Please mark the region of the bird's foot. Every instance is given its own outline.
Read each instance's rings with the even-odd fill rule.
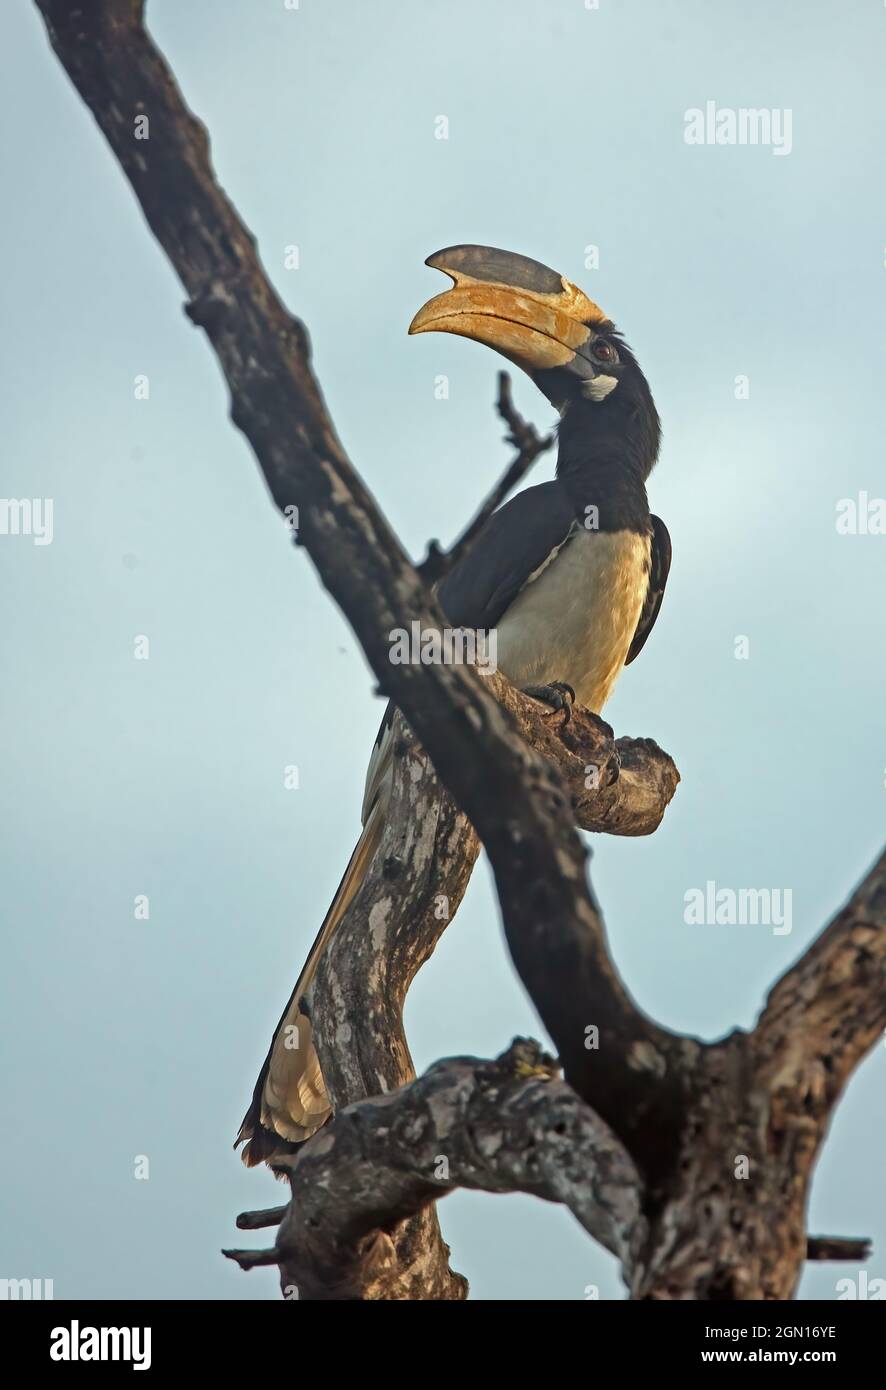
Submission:
[[[497,1059],[499,1063],[504,1063],[509,1073],[521,1079],[535,1078],[545,1080],[555,1079],[563,1069],[559,1060],[545,1053],[539,1044],[533,1040],[524,1038],[515,1038],[507,1052]]]
[[[534,686],[523,687],[522,692],[551,706],[553,713],[563,712],[563,717],[561,727],[565,727],[570,721],[572,716],[572,707],[576,699],[575,693],[572,687],[565,682],[557,681],[549,684]]]
[[[521,1079],[535,1078],[547,1081],[554,1080],[557,1074],[558,1067],[548,1059],[547,1063],[541,1063],[534,1065],[524,1060],[519,1060],[515,1063],[514,1070],[515,1075]]]

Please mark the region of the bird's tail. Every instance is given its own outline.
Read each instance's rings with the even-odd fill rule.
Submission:
[[[331,1116],[331,1108],[313,1041],[311,1021],[301,1004],[312,981],[323,953],[359,889],[380,842],[389,800],[391,765],[391,710],[382,724],[368,772],[363,830],[277,1027],[234,1146],[244,1143],[243,1162],[250,1167],[266,1161],[311,1137]]]

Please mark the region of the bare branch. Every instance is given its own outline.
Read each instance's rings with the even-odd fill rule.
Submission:
[[[234,1261],[245,1271],[255,1268],[272,1266],[279,1263],[279,1255],[275,1249],[250,1250],[246,1249],[225,1249],[222,1253],[228,1258]]]
[[[273,1208],[240,1213],[236,1219],[237,1229],[250,1230],[262,1229],[279,1225],[286,1211],[285,1205]]]
[[[590,1234],[620,1259],[626,1279],[642,1275],[647,1223],[643,1215],[644,1185],[630,1158],[611,1133],[556,1076],[556,1067],[535,1044],[516,1038],[510,1049],[493,1063],[464,1057],[436,1063],[421,1079],[392,1093],[351,1106],[287,1164],[293,1198],[289,1207],[255,1215],[281,1224],[274,1250],[224,1252],[245,1268],[279,1262],[283,1287],[298,1288],[300,1299],[393,1299],[407,1297],[402,1264],[394,1258],[401,1227],[414,1215],[458,1187],[495,1192],[523,1191],[567,1206]],[[864,1238],[808,1236],[804,1253],[808,1261],[862,1261],[870,1256],[870,1241]],[[244,1222],[238,1224],[255,1227],[269,1223],[266,1219]]]
[[[673,760],[650,739],[615,738],[613,730],[600,716],[576,706],[568,723],[511,685],[500,673],[492,673],[485,679],[499,704],[508,712],[521,736],[554,767],[570,795],[576,823],[584,830],[626,836],[641,836],[653,833],[658,827],[681,779]]]
[[[764,1059],[764,1076],[774,1091],[813,1093],[829,1110],[854,1068],[883,1032],[886,1022],[886,855],[884,851],[844,907],[801,958],[772,988],[755,1030],[755,1039]]]
[[[520,1191],[566,1205],[588,1232],[627,1263],[644,1230],[641,1183],[632,1161],[610,1131],[555,1074],[556,1068],[536,1044],[519,1039],[495,1062],[460,1057],[436,1063],[423,1077],[391,1095],[374,1097],[345,1109],[289,1163],[293,1199],[275,1245],[283,1284],[298,1286],[300,1299],[388,1299],[406,1297],[391,1237],[401,1222],[458,1187],[499,1193]]]
[[[869,1238],[854,1238],[823,1236],[808,1236],[806,1256],[808,1261],[865,1261],[871,1256],[871,1242]]]
[[[553,432],[542,437],[531,422],[527,422],[512,403],[510,375],[501,371],[498,378],[499,388],[496,407],[508,427],[507,441],[515,446],[518,452],[499,480],[484,500],[474,517],[447,553],[442,551],[437,541],[430,541],[426,559],[418,566],[418,570],[429,584],[441,579],[469,551],[491,515],[519,484],[539,456],[553,446],[557,435]]]

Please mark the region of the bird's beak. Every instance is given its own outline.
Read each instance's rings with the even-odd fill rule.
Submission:
[[[608,318],[581,290],[545,265],[518,254],[476,245],[462,245],[442,250],[427,258],[426,265],[443,271],[453,279],[453,287],[427,302],[415,316],[409,328],[409,334],[431,331],[456,333],[488,345],[529,373],[552,368],[565,368],[583,376],[594,376],[594,369],[582,352],[596,327],[612,326]]]

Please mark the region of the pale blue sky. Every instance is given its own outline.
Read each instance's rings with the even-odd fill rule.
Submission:
[[[693,0],[494,0],[439,3],[251,0],[150,0],[148,18],[193,108],[209,124],[217,173],[254,233],[276,285],[309,326],[326,397],[353,460],[414,555],[431,535],[451,539],[508,458],[492,408],[497,362],[486,349],[448,336],[405,337],[412,312],[444,282],[422,262],[435,248],[466,240],[538,256],[582,285],[623,327],[649,377],[664,423],[664,449],[649,495],[674,537],[674,566],[659,626],[605,711],[619,732],[653,736],[676,757],[684,781],[660,831],[648,841],[597,840],[592,869],[618,963],[640,1003],[663,1023],[710,1037],[752,1023],[767,988],[840,904],[878,851],[884,828],[884,537],[836,534],[837,499],[883,492],[884,66],[885,7],[876,0],[720,6]],[[356,642],[275,515],[247,447],[228,421],[225,389],[207,345],[182,314],[182,293],[97,130],[51,53],[34,7],[22,0],[2,7],[3,224],[2,496],[54,498],[54,543],[0,536],[0,642],[4,648],[2,1094],[0,1276],[54,1278],[56,1297],[273,1297],[275,1271],[242,1274],[220,1258],[239,1210],[281,1200],[271,1175],[245,1171],[230,1147],[275,1021],[358,831],[363,771],[381,710]],[[467,902],[411,991],[406,1022],[418,1066],[453,1053],[497,1054],[517,1032],[544,1035],[509,965],[485,866],[478,868]],[[440,1205],[444,1233],[477,1298],[582,1299],[587,1285],[619,1298],[616,1267],[563,1212],[530,1199],[458,1195]],[[859,1072],[837,1114],[812,1192],[811,1230],[875,1236],[870,1275],[886,1275],[881,1167],[886,1124],[886,1047]],[[684,924],[683,894],[712,878],[720,886],[792,889],[793,933]],[[683,112],[712,98],[719,106],[791,109],[793,149],[686,146]],[[830,1298],[852,1267],[822,1265],[804,1276],[804,1295]],[[552,413],[528,381],[516,382],[518,404],[542,425]],[[283,790],[283,767],[299,764],[300,790]],[[134,921],[133,899],[150,895],[150,921]],[[299,244],[301,269],[283,269],[284,247]],[[150,636],[150,661],[132,658],[137,635]],[[150,400],[133,398],[138,373],[150,376]],[[149,1156],[150,1180],[132,1177],[137,1154]],[[584,269],[587,245],[600,246],[599,270]],[[433,397],[438,373],[450,378],[449,400]],[[436,116],[449,117],[449,141],[434,139]],[[749,637],[750,659],[734,659],[736,636]],[[750,399],[735,400],[738,374],[749,376]]]

